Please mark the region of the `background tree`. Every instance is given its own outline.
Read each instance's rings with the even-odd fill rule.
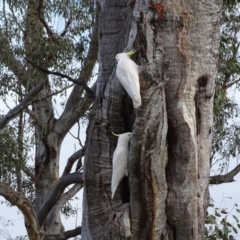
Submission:
[[[224,7],[220,62],[218,57],[220,34],[220,18],[222,11],[222,1],[180,1],[171,0],[158,2],[138,1],[118,1],[106,0],[98,2],[88,1],[54,1],[32,0],[26,1],[11,0],[3,2],[0,14],[2,18],[0,36],[1,99],[7,104],[9,95],[16,99],[16,106],[12,107],[0,120],[2,143],[0,194],[21,210],[24,215],[26,228],[30,239],[65,239],[81,234],[82,239],[120,239],[129,237],[138,239],[202,239],[204,232],[204,220],[209,197],[208,190],[210,166],[210,161],[224,144],[226,110],[232,118],[234,104],[227,105],[226,88],[237,84],[238,64],[237,30],[234,28],[237,2],[226,1]],[[116,78],[114,60],[116,54],[133,48],[137,49],[134,61],[142,66],[140,74],[142,105],[139,109],[134,110],[130,99]],[[129,178],[121,183],[114,199],[110,199],[110,185],[112,169],[112,156],[117,140],[111,133],[121,133],[128,131],[133,131],[129,157]],[[85,145],[70,157],[61,178],[59,178],[59,158],[62,141],[72,126],[82,118],[89,119]],[[82,227],[65,232],[61,222],[60,213],[62,206],[84,186]],[[219,61],[221,71],[218,78],[215,100],[215,130],[213,130],[213,99],[217,69]],[[92,87],[88,84],[93,76],[97,55],[99,66],[97,81]],[[55,98],[59,94],[64,111],[58,117]],[[35,147],[34,166],[29,166],[29,149]],[[210,182],[215,183],[227,175],[210,177]],[[213,155],[211,156],[212,134],[215,133]],[[83,174],[80,170],[82,156],[85,156]],[[76,173],[71,173],[73,164],[77,161]],[[74,184],[68,192],[63,193],[69,184]],[[71,94],[66,97],[66,90],[71,87]],[[228,73],[230,65],[233,69]]]
[[[14,148],[7,144],[8,137],[1,143],[5,144],[6,150],[1,159],[1,181],[0,194],[13,204],[17,205],[24,215],[26,228],[30,239],[40,239],[40,232],[47,236],[56,235],[56,240],[61,234],[69,237],[81,233],[80,228],[75,229],[72,233],[64,233],[59,213],[63,205],[82,187],[82,173],[70,174],[72,163],[81,157],[83,149],[76,152],[69,161],[60,181],[59,178],[59,157],[61,144],[68,131],[81,117],[85,116],[86,112],[93,100],[94,90],[87,87],[86,83],[90,81],[97,56],[97,28],[98,18],[95,3],[90,1],[83,2],[73,1],[19,1],[3,1],[1,8],[0,50],[1,60],[1,97],[4,102],[8,102],[7,97],[12,96],[17,99],[17,105],[1,118],[1,129],[9,123],[15,131],[15,135],[12,142],[15,140]],[[34,165],[32,170],[28,165],[27,150],[28,143],[35,148]],[[56,95],[60,96],[64,109],[61,115],[57,116],[55,100]],[[40,71],[35,67],[36,65],[46,70],[52,69],[55,73],[51,78],[46,71]],[[71,82],[77,83],[72,88],[70,96],[66,98],[66,90],[72,86]],[[65,188],[72,183],[76,184],[65,194],[61,195]],[[85,88],[87,94],[83,94]]]

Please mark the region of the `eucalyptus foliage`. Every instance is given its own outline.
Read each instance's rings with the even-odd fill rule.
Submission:
[[[15,105],[19,104],[28,93],[32,89],[44,78],[48,78],[51,90],[48,97],[54,106],[54,108],[60,105],[64,107],[67,100],[67,89],[73,85],[64,78],[55,76],[48,76],[40,71],[35,69],[28,60],[41,67],[56,72],[60,72],[73,78],[78,78],[89,47],[89,43],[95,12],[95,6],[94,1],[57,0],[49,1],[42,1],[42,7],[40,1],[34,0],[25,1],[21,0],[2,0],[0,4],[0,94],[1,104],[5,104],[6,111],[11,108],[8,104],[13,102]],[[36,126],[40,123],[42,131],[41,135],[47,134],[48,126],[42,125],[42,116],[29,116],[29,112],[33,109],[31,103],[43,100],[41,92],[29,105],[27,109],[25,109],[21,112],[21,116],[10,122],[8,127],[0,131],[0,181],[7,183],[18,191],[18,183],[21,182],[21,189],[32,203],[35,204],[35,186],[33,180],[26,175],[24,171],[25,166],[34,173],[35,171],[33,157],[36,143],[34,134]],[[62,212],[66,217],[76,213],[76,209],[72,208],[69,201],[62,207]],[[48,27],[43,24],[45,20]],[[42,17],[42,22],[38,15]]]
[[[239,52],[240,40],[239,42],[240,36],[239,34],[240,30],[240,21],[239,16],[240,12],[238,1],[225,1],[224,8],[222,15],[221,41],[220,44],[219,69],[218,77],[216,81],[216,85],[214,101],[214,113],[215,117],[214,122],[214,131],[212,159],[214,163],[218,164],[220,173],[227,172],[230,159],[239,159],[240,147],[239,135],[240,133],[240,125],[239,116],[240,110],[237,101],[234,97],[235,94],[239,94],[240,72]]]
[[[236,204],[229,210],[220,206],[219,208],[214,205],[214,201],[212,200],[207,211],[205,222],[205,226],[204,239],[207,240],[234,240],[240,232],[240,219],[239,221],[240,214],[240,210],[238,205]]]

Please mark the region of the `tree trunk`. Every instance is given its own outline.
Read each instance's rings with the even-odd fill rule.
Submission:
[[[37,85],[41,80],[45,80],[44,88],[39,95],[38,100],[33,101],[32,108],[31,117],[36,124],[35,129],[35,139],[36,143],[35,156],[36,192],[35,201],[35,209],[37,213],[49,195],[59,178],[59,163],[60,149],[63,137],[58,134],[54,129],[56,121],[54,114],[53,106],[51,97],[47,97],[51,94],[51,90],[48,77],[47,75],[40,72],[29,64],[27,80],[23,82],[25,88],[29,91]],[[41,22],[39,21],[36,9],[38,5],[38,1],[32,1],[28,0],[28,4],[24,37],[24,41],[26,50],[26,58],[33,61],[37,64],[47,68],[48,63],[45,61],[47,52],[43,51],[40,43],[45,43],[43,26]],[[44,230],[46,235],[51,234],[59,234],[63,232],[63,228],[60,217],[60,213],[58,213],[53,221],[55,223],[49,222],[49,216],[44,223]]]
[[[131,223],[131,239],[173,239],[192,240],[203,239],[203,231],[205,212],[208,202],[209,163],[212,142],[214,81],[216,77],[222,0],[204,1],[195,0],[190,3],[186,0],[180,1],[170,0],[159,3],[139,1],[131,1],[127,6],[125,1],[101,0],[101,11],[99,31],[100,42],[99,49],[99,72],[97,84],[97,98],[94,103],[87,132],[87,148],[85,156],[84,175],[85,179],[83,205],[82,239],[126,239],[130,235],[128,227],[128,216]],[[114,59],[116,54],[130,49],[134,47],[137,51],[134,61],[142,66],[143,71],[140,75],[142,106],[137,109],[133,109],[131,100],[123,89],[115,75]],[[110,190],[112,167],[112,157],[117,140],[111,133],[120,133],[129,131],[133,132],[130,148],[129,159],[129,181],[122,181],[112,201]],[[130,193],[126,191],[129,185]]]

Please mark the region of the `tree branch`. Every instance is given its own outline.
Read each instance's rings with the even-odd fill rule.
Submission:
[[[89,97],[94,97],[95,95],[95,94],[92,90],[92,89],[87,86],[87,85],[83,80],[79,79],[74,79],[70,77],[67,75],[63,74],[59,72],[51,71],[47,69],[41,67],[37,65],[30,60],[26,58],[24,59],[28,62],[34,67],[47,74],[50,74],[62,77],[62,78],[66,78],[70,81],[76,84],[83,86],[84,90],[85,90]]]
[[[36,181],[36,177],[34,173],[28,168],[25,166],[23,166],[22,169],[25,174],[29,177],[30,177],[32,181],[34,184],[35,186]]]
[[[73,237],[77,236],[81,234],[81,227],[78,227],[72,230],[67,231],[62,234],[59,239],[61,240],[65,240],[70,238]]]
[[[0,47],[1,45],[0,51],[1,61],[7,68],[11,70],[18,79],[19,80],[21,81],[24,75],[24,69],[20,61],[15,58],[14,54],[11,49],[9,42],[9,41],[6,36],[8,35],[4,33],[0,29]]]
[[[33,101],[37,102],[35,101],[41,101],[51,97],[59,94],[60,93],[61,93],[66,90],[72,87],[73,87],[74,84],[71,84],[65,87],[60,89],[60,90],[53,92],[50,94],[41,98],[42,99],[37,99]]]
[[[72,230],[67,231],[61,234],[47,235],[47,239],[52,240],[66,240],[72,237],[73,237],[77,236],[81,234],[81,227],[78,227]]]
[[[37,216],[39,223],[39,224],[41,227],[43,223],[48,214],[57,201],[58,201],[66,187],[70,185],[70,184],[79,183],[83,183],[83,177],[82,173],[75,172],[77,173],[72,173],[61,177],[57,183],[49,196],[45,201],[43,205],[39,211],[38,210]]]
[[[45,21],[43,9],[43,0],[39,0],[39,2],[38,0],[39,4],[37,8],[38,16],[39,19],[42,23],[46,30],[48,35],[51,39],[55,40],[54,34],[50,27],[48,25],[46,21]]]
[[[71,15],[67,22],[66,21],[65,27],[63,31],[60,35],[61,37],[65,36],[65,35],[67,32],[74,18],[71,10]]]
[[[0,182],[0,195],[1,195],[8,201],[19,208],[24,216],[25,224],[29,239],[32,240],[40,240],[40,228],[38,224],[37,218],[33,208],[32,204],[26,197],[23,193],[17,192],[16,191],[6,184],[2,182]]]
[[[69,157],[68,160],[67,164],[63,172],[62,176],[66,175],[70,173],[73,165],[76,161],[77,160],[80,158],[82,158],[84,155],[84,149],[80,149]]]
[[[66,134],[69,130],[78,120],[85,112],[93,101],[92,99],[86,99],[81,98],[83,92],[83,88],[79,85],[75,85],[68,99],[64,110],[61,116],[58,120],[55,126],[59,129],[58,133]],[[92,36],[87,56],[84,65],[83,69],[80,74],[79,80],[87,82],[89,81],[97,59],[98,49],[98,31],[99,17],[100,7],[97,2],[96,13],[96,19],[93,28],[92,32]],[[96,82],[92,88],[96,88]]]
[[[58,133],[64,136],[79,119],[81,117],[85,115],[87,110],[89,110],[90,105],[93,103],[94,99],[87,96],[81,97],[81,92],[78,92],[73,90],[70,96],[69,97],[63,113],[57,121],[55,125],[54,130]],[[91,89],[92,89],[95,93],[97,84],[95,82]],[[73,102],[69,102],[69,99],[73,100],[71,101]],[[76,94],[74,97],[73,92]],[[74,89],[76,90],[75,86]]]
[[[235,81],[230,83],[223,86],[222,89],[226,90],[231,87],[235,84],[236,84],[240,82],[240,79],[239,79]]]
[[[41,82],[34,88],[29,92],[21,102],[21,103],[16,106],[8,112],[5,116],[0,119],[0,129],[2,129],[9,121],[23,110],[29,103],[44,87],[48,80],[49,79],[46,79]]]
[[[62,195],[58,201],[54,206],[52,210],[50,212],[47,217],[49,226],[50,230],[55,221],[56,217],[56,216],[59,212],[63,204],[70,200],[72,197],[76,195],[79,190],[83,187],[83,184],[75,184],[75,185],[68,190],[68,191],[63,194]]]
[[[84,184],[76,184],[72,187],[66,192],[62,195],[58,202],[55,206],[60,210],[61,206],[68,201],[77,194],[80,189],[82,189],[83,185]]]
[[[235,181],[233,178],[240,172],[240,164],[236,166],[233,170],[228,173],[224,175],[222,175],[210,176],[209,181],[210,184],[218,184],[227,183]]]

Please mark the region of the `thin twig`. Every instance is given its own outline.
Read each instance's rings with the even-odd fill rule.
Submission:
[[[67,22],[66,21],[65,27],[63,31],[60,35],[61,37],[65,36],[66,32],[67,33],[70,26],[74,19],[72,12],[72,10],[70,16],[70,17]]]
[[[34,100],[34,102],[42,100],[40,101],[42,101],[46,99],[59,94],[60,93],[61,93],[66,90],[74,86],[74,84],[70,84],[70,85],[63,88],[50,94],[46,96],[41,98],[42,99],[38,99]]]

